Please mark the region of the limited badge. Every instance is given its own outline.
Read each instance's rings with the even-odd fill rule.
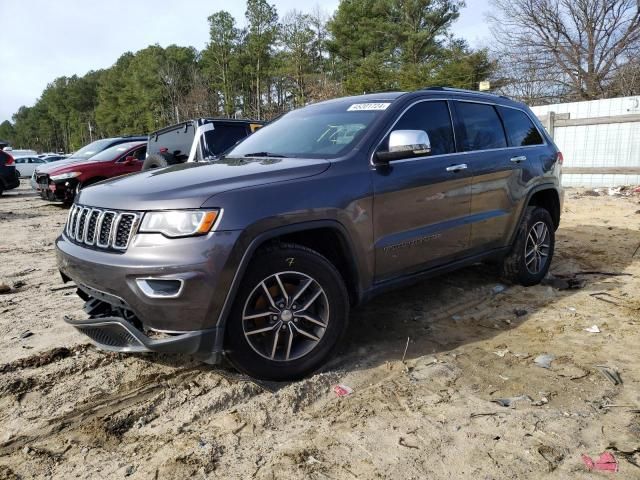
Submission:
[[[374,102],[376,103],[365,103],[353,104],[349,107],[347,111],[381,111],[385,110],[389,107],[390,103]]]

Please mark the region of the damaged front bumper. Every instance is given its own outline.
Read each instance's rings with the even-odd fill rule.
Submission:
[[[219,329],[215,328],[203,330],[169,333],[165,333],[151,329],[144,328],[122,299],[109,295],[103,295],[91,288],[78,285],[78,296],[86,301],[84,310],[91,316],[87,319],[77,320],[65,315],[63,320],[89,338],[100,349],[113,352],[130,353],[154,352],[159,353],[172,353],[192,355],[208,363],[217,363],[220,358],[221,352],[215,350],[214,346],[219,344]]]
[[[218,332],[217,329],[187,332],[168,336],[158,339],[154,339],[144,333],[127,320],[121,317],[113,316],[108,316],[83,320],[75,320],[65,315],[64,321],[74,327],[80,332],[89,337],[96,346],[103,350],[115,352],[132,353],[150,352],[165,353],[182,353],[196,356],[209,363],[216,363],[219,358],[219,353],[211,352],[211,345],[215,345]]]

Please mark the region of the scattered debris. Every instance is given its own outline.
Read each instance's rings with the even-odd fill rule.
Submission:
[[[610,367],[606,365],[596,365],[596,366],[606,379],[607,379],[613,383],[613,385],[621,385],[623,382],[617,369]]]
[[[340,384],[335,386],[334,385],[333,390],[338,397],[343,397],[351,395],[353,393],[353,389],[346,385]]]
[[[494,294],[498,294],[506,290],[506,286],[501,284],[497,284],[499,285],[494,286],[492,290],[492,291]]]
[[[612,453],[606,451],[602,453],[598,459],[594,461],[591,457],[585,454],[581,456],[583,462],[586,466],[588,470],[610,471],[614,472],[618,472],[618,463],[616,459]]]
[[[551,365],[551,362],[555,359],[555,355],[551,354],[540,354],[542,355],[538,355],[534,360],[534,362],[538,367],[549,369]]]
[[[232,430],[232,434],[235,435],[237,434],[247,426],[247,424],[246,422],[242,422],[240,425]]]
[[[581,272],[576,272],[576,275],[591,275],[612,276],[633,276],[632,274],[623,272],[619,272],[599,271],[579,271]]]
[[[26,285],[26,282],[21,280],[19,280],[13,283],[13,288],[16,289],[22,288],[22,287]]]
[[[400,437],[398,441],[398,444],[401,446],[408,448],[415,449],[419,449],[419,447],[417,446],[406,443],[406,440],[402,437]]]
[[[4,294],[12,292],[11,291],[11,287],[4,283],[0,283],[0,294]]]
[[[493,353],[501,358],[504,358],[507,353],[509,352],[508,348],[506,348],[504,349],[498,350],[493,352]]]
[[[25,339],[33,335],[33,332],[29,331],[31,330],[27,330],[23,332],[18,336],[22,339]]]
[[[541,406],[545,405],[549,403],[549,399],[553,393],[549,392],[539,392],[540,397],[541,396],[540,400],[534,401],[532,402],[532,406]]]
[[[11,276],[16,277],[18,277],[23,276],[36,271],[39,270],[36,268],[28,268],[12,274]]]
[[[511,407],[515,407],[515,404],[520,401],[525,401],[533,402],[533,399],[527,395],[521,395],[521,396],[506,398],[500,398],[491,400],[492,403],[496,403],[501,406],[510,408]]]
[[[401,362],[404,363],[405,361],[406,356],[410,340],[410,337],[407,337],[407,341],[405,347]]]
[[[550,276],[543,279],[541,283],[543,284],[559,290],[576,289],[582,289],[586,284],[586,280],[571,277],[567,278],[562,278],[554,276]]]
[[[565,458],[565,453],[559,449],[555,447],[548,446],[543,444],[539,446],[537,450],[540,455],[548,462],[549,466],[549,471],[554,471],[558,466]]]
[[[573,313],[577,312],[577,309],[574,307],[570,307],[572,306],[568,307],[567,306],[567,310],[568,310]]]
[[[49,291],[55,292],[53,291],[58,291],[63,290],[76,288],[78,287],[74,284],[70,285],[66,285],[55,287],[51,287],[50,286]]]
[[[530,357],[531,355],[527,352],[512,352],[513,356],[514,356],[520,359],[525,359]]]
[[[584,330],[589,333],[601,333],[601,331],[597,325],[592,325],[592,326],[585,329]]]
[[[524,316],[528,314],[528,311],[524,309],[516,309],[515,308],[514,313],[517,316],[515,317],[520,317]]]
[[[485,416],[494,416],[498,414],[497,412],[487,412],[485,413],[474,413],[470,414],[470,418],[480,417]]]
[[[316,459],[314,456],[310,455],[309,456],[306,461],[307,464],[321,464],[322,462]]]

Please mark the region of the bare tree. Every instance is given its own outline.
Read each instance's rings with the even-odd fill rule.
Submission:
[[[636,0],[492,0],[495,12],[490,18],[498,45],[497,53],[507,61],[525,64],[523,74],[532,75],[542,82],[552,81],[572,99],[595,99],[605,96],[608,84],[640,44],[640,2]]]
[[[640,61],[636,58],[621,67],[616,73],[610,85],[610,92],[612,96],[631,96],[640,95]]]

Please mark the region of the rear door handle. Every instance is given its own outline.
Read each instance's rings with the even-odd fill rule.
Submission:
[[[516,156],[518,157],[513,157],[509,160],[514,163],[519,163],[523,162],[527,160],[527,157],[525,156]]]
[[[456,172],[467,169],[467,164],[460,164],[456,165],[453,165],[446,168],[446,171],[449,172]]]

